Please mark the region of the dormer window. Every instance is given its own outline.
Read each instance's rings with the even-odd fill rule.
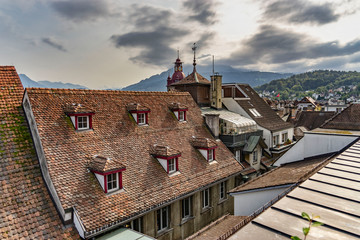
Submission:
[[[74,103],[67,106],[66,107],[65,112],[70,118],[76,130],[81,130],[92,129],[92,116],[95,114],[93,110],[81,104]]]
[[[186,121],[186,114],[188,110],[188,108],[186,106],[182,105],[179,103],[171,103],[169,106],[170,110],[174,113],[175,117],[177,118],[179,122],[183,122]]]
[[[148,125],[148,114],[150,113],[150,109],[137,103],[131,103],[127,105],[127,109],[131,114],[133,118],[139,126],[144,125]]]
[[[114,192],[123,188],[122,181],[122,172],[126,169],[124,165],[117,161],[110,158],[107,158],[99,156],[95,156],[91,159],[89,167],[91,171],[95,175],[101,186],[105,194],[106,193],[110,193]]]
[[[179,171],[179,158],[182,154],[180,152],[167,146],[162,146],[154,145],[151,149],[150,151],[154,158],[156,158],[160,164],[168,174],[171,174],[176,172]]]
[[[215,149],[218,147],[215,141],[211,139],[207,138],[199,138],[193,137],[192,141],[192,145],[199,150],[199,151],[203,156],[209,163],[215,160]]]

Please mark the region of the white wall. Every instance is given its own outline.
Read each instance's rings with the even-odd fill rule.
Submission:
[[[223,98],[222,100],[224,105],[225,105],[227,109],[233,112],[235,112],[247,118],[251,119],[253,118],[249,116],[246,111],[244,111],[236,101],[232,98]],[[244,100],[242,101],[246,101],[248,100]]]
[[[270,131],[258,125],[258,129],[261,130],[263,130],[263,135],[264,141],[268,147],[269,148],[273,147],[272,134]]]
[[[100,184],[103,189],[104,190],[105,190],[104,185],[104,176],[99,174],[94,173],[96,174],[95,175],[98,180]]]
[[[206,160],[207,160],[208,156],[207,157],[208,151],[203,149],[198,149],[201,154],[203,155]],[[216,154],[216,149],[215,152]],[[216,155],[215,158],[216,160]]]
[[[237,216],[248,216],[250,215],[257,210],[276,197],[288,188],[291,185],[287,185],[286,187],[277,188],[273,188],[266,190],[260,190],[242,193],[231,193],[231,194],[234,198],[234,215]]]
[[[167,172],[167,160],[159,158],[157,158],[157,159],[166,172]]]
[[[279,166],[282,164],[302,160],[309,157],[335,152],[340,150],[349,144],[353,141],[358,138],[358,136],[344,135],[325,134],[319,133],[309,133],[305,132],[303,138],[301,139],[294,145],[282,156],[274,163],[274,166]]]
[[[74,224],[81,238],[84,238],[84,227],[81,221],[79,216],[78,215],[76,210],[74,210]]]

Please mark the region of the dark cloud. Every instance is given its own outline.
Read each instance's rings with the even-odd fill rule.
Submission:
[[[91,20],[95,20],[110,15],[109,7],[107,1],[103,0],[68,0],[66,1],[56,1],[51,4],[52,8],[61,15],[61,16],[73,21],[78,22],[86,21]]]
[[[132,62],[154,65],[165,65],[169,63],[169,59],[171,59],[174,57],[175,49],[170,48],[170,44],[177,41],[178,39],[183,37],[189,33],[187,30],[168,27],[160,27],[151,31],[137,32],[132,32],[121,35],[113,35],[110,39],[117,48],[125,47],[140,48],[140,53],[136,56],[131,58]]]
[[[213,0],[185,0],[183,3],[185,10],[184,16],[189,15],[186,17],[190,20],[191,20],[199,22],[204,25],[212,25],[217,22],[216,10],[217,2]]]
[[[41,41],[46,44],[58,50],[63,52],[67,52],[67,51],[63,45],[62,45],[56,40],[50,37],[44,37],[46,38],[42,38]]]
[[[175,13],[170,10],[166,9],[152,7],[152,6],[133,4],[129,10],[129,13],[127,17],[129,23],[130,23],[135,26],[133,27],[140,28],[146,28],[150,27],[152,28],[160,26],[164,26],[168,25],[171,21],[171,16],[175,16]]]
[[[337,21],[341,15],[335,13],[335,7],[332,3],[327,3],[319,4],[311,3],[305,0],[279,0],[269,4],[265,7],[264,16],[263,16],[265,21],[270,19],[275,20],[284,20],[290,23],[297,23],[295,24],[308,23],[321,25]]]
[[[254,35],[243,42],[244,47],[233,53],[226,61],[240,64],[241,65],[247,65],[264,63],[267,64],[279,64],[288,63],[294,61],[309,59],[316,59],[351,55],[360,51],[360,40],[356,40],[341,46],[338,41],[320,43],[306,35],[281,29],[271,26],[266,25],[261,27],[259,32]]]

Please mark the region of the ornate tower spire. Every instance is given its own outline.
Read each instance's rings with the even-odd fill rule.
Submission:
[[[183,72],[182,62],[179,57],[179,50],[177,50],[177,58],[175,62],[174,63],[174,72],[171,78],[170,79],[170,75],[167,80],[167,86],[169,90],[170,85],[179,81],[185,78],[185,74]]]
[[[194,66],[193,71],[194,72],[196,72],[196,50],[197,48],[196,43],[194,43],[192,49],[194,53],[193,66]]]

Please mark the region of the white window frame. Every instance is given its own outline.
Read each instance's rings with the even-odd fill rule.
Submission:
[[[288,136],[288,132],[283,132],[281,138],[282,136],[282,141],[284,144],[286,140],[287,142]],[[286,138],[285,136],[286,134]]]
[[[178,120],[181,121],[185,121],[185,111],[178,111]]]
[[[252,153],[253,157],[253,163],[252,161],[253,165],[258,163],[258,151],[256,150]]]
[[[215,158],[214,153],[214,149],[208,149],[208,161],[210,162],[214,160]]]
[[[137,113],[137,121],[138,125],[144,125],[148,124],[146,122],[146,113]]]
[[[169,206],[167,206],[157,210],[156,214],[156,218],[157,230],[159,232],[163,231],[169,228]],[[165,211],[165,223],[163,217],[163,215]],[[160,215],[160,217],[158,216]],[[159,220],[158,218],[159,217]]]
[[[82,130],[89,129],[89,116],[76,116],[77,118],[77,128],[78,130]],[[86,123],[86,127],[81,127],[80,129],[80,117],[81,119],[86,118]],[[82,124],[85,123],[84,121],[81,121]]]
[[[176,166],[176,164],[177,158],[171,158],[173,159],[169,159],[168,162],[168,172],[169,174],[177,171]]]
[[[225,200],[227,198],[226,191],[226,181],[222,181],[224,182],[219,183],[219,199],[221,200]]]
[[[107,191],[110,192],[114,191],[119,189],[119,173],[114,173],[110,174],[106,175],[106,181]],[[111,179],[111,183],[114,184],[115,182],[115,187],[109,188],[109,176],[111,175],[112,177],[115,176],[115,179]]]
[[[279,144],[280,144],[279,139],[279,134],[275,135],[273,135],[273,145],[274,147]],[[275,141],[276,140],[278,141]]]
[[[209,208],[210,206],[210,188],[208,188],[202,191],[202,206],[203,210],[205,208]]]
[[[182,219],[186,219],[191,217],[192,215],[192,198],[191,196],[182,200]]]

